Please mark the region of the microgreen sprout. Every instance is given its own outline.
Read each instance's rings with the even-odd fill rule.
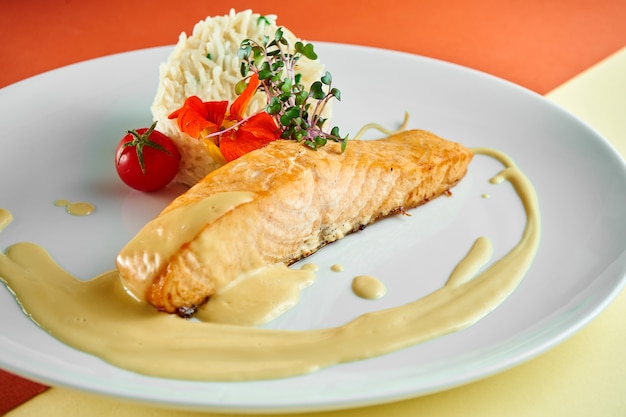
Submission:
[[[325,145],[328,140],[341,143],[341,151],[345,150],[347,143],[347,137],[340,137],[339,128],[335,126],[328,132],[323,129],[327,120],[322,114],[331,99],[341,100],[341,91],[332,86],[332,75],[326,71],[319,80],[312,83],[309,92],[301,82],[301,74],[296,72],[296,64],[302,56],[312,60],[318,59],[312,43],[295,42],[292,53],[289,41],[285,38],[282,29],[278,27],[273,38],[264,35],[260,43],[249,39],[243,41],[237,54],[242,61],[241,74],[244,78],[236,87],[237,91],[244,90],[249,72],[256,73],[261,83],[259,88],[266,93],[268,102],[264,110],[272,116],[282,131],[281,138],[295,140],[302,143],[315,150]]]
[[[268,25],[272,23],[270,21],[267,16],[261,15],[257,18],[257,24],[262,25],[260,24],[264,24]]]

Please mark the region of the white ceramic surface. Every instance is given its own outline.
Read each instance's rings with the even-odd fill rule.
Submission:
[[[565,340],[597,315],[623,287],[626,266],[626,169],[623,159],[591,128],[538,95],[494,77],[462,67],[422,57],[362,47],[320,43],[316,47],[342,94],[342,102],[335,104],[335,123],[353,135],[364,123],[375,122],[395,128],[408,110],[412,128],[423,128],[472,147],[487,146],[507,152],[524,169],[537,188],[543,216],[542,244],[534,265],[517,291],[489,316],[467,330],[385,356],[326,369],[310,375],[279,380],[232,383],[194,382],[145,377],[111,366],[94,357],[69,348],[39,329],[23,314],[8,291],[0,287],[0,367],[45,383],[173,407],[229,412],[269,413],[334,409],[381,403],[439,391],[480,379],[519,364]],[[126,129],[150,125],[149,109],[158,79],[158,65],[170,54],[170,46],[105,57],[48,72],[0,90],[0,114],[4,123],[0,140],[0,207],[12,211],[15,221],[0,233],[0,250],[20,241],[33,241],[45,247],[62,266],[84,280],[114,267],[114,256],[127,240],[180,191],[175,187],[156,194],[144,194],[128,189],[117,179],[112,162],[115,145]],[[307,261],[321,265],[317,283],[304,292],[301,304],[270,325],[277,328],[306,329],[340,324],[364,312],[411,301],[441,286],[452,268],[479,235],[488,236],[494,243],[496,257],[509,250],[519,237],[525,220],[519,201],[508,184],[493,186],[487,180],[501,168],[491,159],[477,155],[468,174],[450,198],[439,199],[406,215],[387,219],[326,248]],[[388,294],[379,301],[360,300],[348,288],[353,275],[372,274],[387,284]],[[52,203],[58,199],[92,202],[98,208],[92,216],[74,218]],[[343,273],[331,272],[328,267],[337,261],[346,267]]]

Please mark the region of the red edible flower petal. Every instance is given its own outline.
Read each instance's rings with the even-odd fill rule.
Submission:
[[[204,105],[207,112],[206,119],[214,124],[218,127],[210,133],[212,133],[218,130],[222,127],[227,110],[228,106],[228,101],[220,101],[218,102],[214,101],[212,102],[205,102]]]
[[[178,127],[181,131],[195,138],[199,138],[203,131],[215,132],[221,128],[228,106],[228,101],[203,102],[198,96],[192,96],[187,98],[181,108],[171,113],[168,118],[172,119],[176,118]]]
[[[225,160],[229,162],[251,151],[258,149],[279,138],[280,136],[280,131],[277,127],[273,119],[268,113],[262,112],[253,116],[241,125],[236,131],[223,134],[220,143],[220,149]]]
[[[195,138],[199,139],[223,130],[219,137],[206,138],[214,144],[215,151],[222,154],[223,158],[228,162],[279,138],[281,133],[272,117],[267,112],[260,112],[244,120],[244,114],[250,101],[257,90],[260,83],[257,75],[253,74],[244,90],[231,105],[227,116],[228,101],[221,101],[203,102],[199,97],[195,96],[188,97],[181,108],[171,113],[168,117],[172,119],[176,118],[179,130]],[[224,130],[227,125],[232,128]]]
[[[251,99],[256,92],[260,82],[256,73],[251,76],[247,86],[244,90],[236,99],[231,105],[228,119],[231,120],[239,121],[243,120],[243,116],[246,109]]]

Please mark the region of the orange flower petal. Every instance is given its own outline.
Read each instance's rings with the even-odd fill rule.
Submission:
[[[260,148],[277,139],[280,137],[280,131],[277,127],[273,119],[269,114],[263,112],[253,116],[239,127],[235,132],[228,132],[222,136],[220,143],[220,149],[225,160],[229,162],[247,153]]]
[[[237,97],[230,107],[229,118],[231,120],[242,121],[244,113],[252,97],[255,94],[260,82],[256,73],[251,76],[247,86],[242,93],[242,94]]]
[[[168,117],[170,119],[179,118],[180,114],[191,110],[195,111],[197,113],[204,113],[204,107],[202,102],[200,98],[196,96],[189,96],[185,101],[181,107],[177,110],[171,113]]]
[[[205,119],[213,123],[219,127],[221,127],[223,123],[227,111],[228,105],[228,101],[213,101],[203,103],[204,107],[206,111]]]
[[[187,98],[181,108],[171,113],[168,118],[172,119],[176,118],[179,130],[195,138],[199,138],[203,131],[215,132],[220,129],[228,106],[228,101],[212,102],[203,102],[198,96],[192,96]]]

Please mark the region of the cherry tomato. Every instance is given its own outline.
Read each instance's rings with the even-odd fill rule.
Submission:
[[[150,128],[143,128],[127,131],[126,135],[120,140],[116,150],[115,164],[117,172],[123,182],[134,189],[146,192],[155,191],[164,187],[172,181],[178,171],[180,159],[180,155],[176,146],[170,138],[155,129],[157,123],[155,121]]]

